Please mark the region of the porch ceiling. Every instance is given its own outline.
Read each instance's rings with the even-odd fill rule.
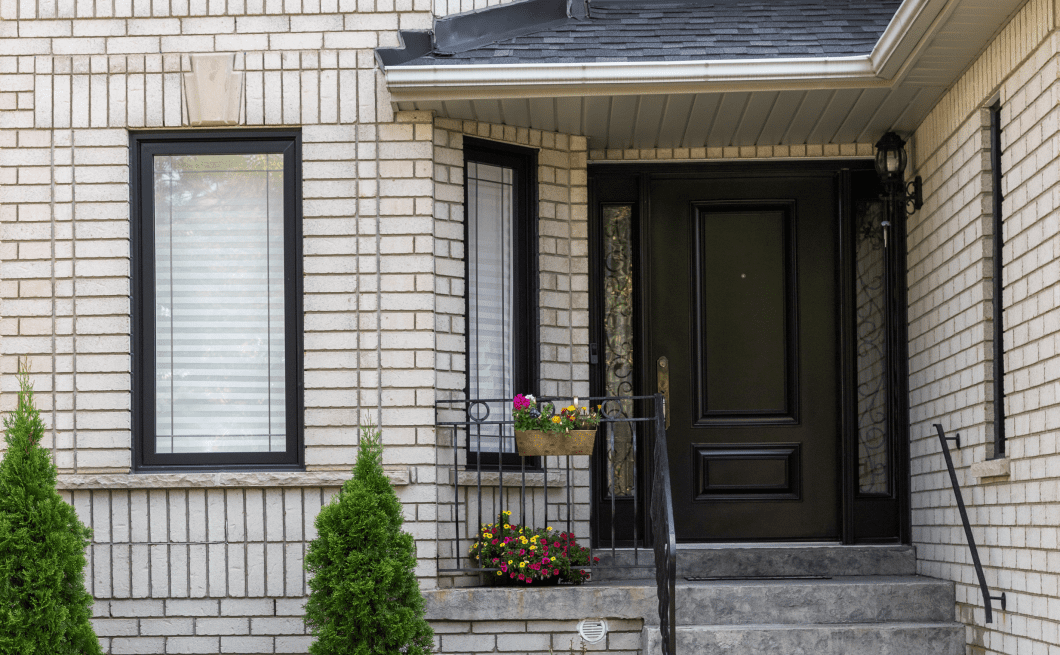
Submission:
[[[668,148],[845,143],[873,141],[888,130],[910,134],[942,96],[1025,0],[905,0],[870,55],[849,57],[790,58],[662,62],[403,65],[388,66],[385,72],[394,107],[401,110],[433,110],[437,116],[473,120],[588,136],[590,148]]]

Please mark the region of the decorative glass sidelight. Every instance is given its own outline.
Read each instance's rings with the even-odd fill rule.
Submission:
[[[603,210],[603,269],[605,342],[604,346],[605,396],[631,397],[634,393],[633,382],[633,285],[632,205],[604,205]],[[635,422],[605,423],[605,437],[614,443],[608,450],[606,497],[630,497],[634,492]],[[613,400],[603,407],[603,414],[612,417],[632,418],[634,409],[632,400]]]
[[[857,399],[858,492],[862,494],[886,494],[890,492],[890,458],[889,446],[887,364],[885,263],[886,253],[883,230],[884,207],[879,199],[856,202],[856,343]]]

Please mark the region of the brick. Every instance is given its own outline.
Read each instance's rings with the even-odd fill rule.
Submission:
[[[96,635],[102,637],[127,636],[137,636],[138,632],[137,619],[117,619],[93,618],[91,622]]]
[[[137,600],[114,600],[110,601],[110,608],[111,616],[118,617],[159,617],[164,615],[164,602],[161,600],[153,600],[139,599]]]
[[[237,637],[223,636],[220,639],[220,653],[226,653],[251,654],[281,652],[289,652],[287,651],[273,651],[274,641],[274,637],[259,637],[241,636]],[[306,652],[306,648],[299,650],[294,650],[288,651],[293,653],[302,652]]]
[[[441,642],[442,650],[446,652],[490,652],[495,649],[497,637],[493,635],[444,634],[441,637]]]
[[[276,618],[251,618],[251,634],[258,635],[299,635],[304,634],[305,630],[304,622],[301,617],[295,618],[278,617]]]
[[[207,654],[218,653],[220,649],[219,637],[168,637],[166,644],[166,654]]]
[[[165,653],[165,639],[161,637],[116,637],[111,640],[111,648],[110,652],[114,655],[149,655]]]
[[[166,616],[196,617],[207,616],[218,616],[221,603],[218,599],[167,599],[165,603]]]
[[[195,620],[195,634],[206,635],[244,635],[249,634],[249,621],[245,618],[200,618]]]
[[[298,637],[292,636],[279,636],[275,638],[275,645],[276,653],[291,654],[295,654],[306,653],[313,642],[313,638],[308,636],[302,636]]]
[[[140,631],[142,635],[181,635],[194,634],[193,627],[193,619],[187,618],[167,618],[163,619],[142,619],[140,623]]]

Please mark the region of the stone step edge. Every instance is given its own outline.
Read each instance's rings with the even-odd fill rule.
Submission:
[[[788,631],[797,630],[862,629],[908,629],[939,628],[964,629],[964,624],[957,622],[901,622],[887,621],[887,622],[857,623],[833,623],[797,624],[728,624],[706,625],[677,625],[677,632],[696,632],[746,631],[755,630],[763,631],[778,630]],[[643,628],[644,632],[653,631],[658,632],[660,627],[656,624],[645,624]]]

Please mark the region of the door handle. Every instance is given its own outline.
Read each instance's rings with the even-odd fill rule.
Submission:
[[[668,360],[666,356],[660,356],[657,361],[657,392],[663,395],[663,411],[665,423],[665,427],[669,430],[670,424],[669,408],[670,400],[670,394],[669,371]]]

